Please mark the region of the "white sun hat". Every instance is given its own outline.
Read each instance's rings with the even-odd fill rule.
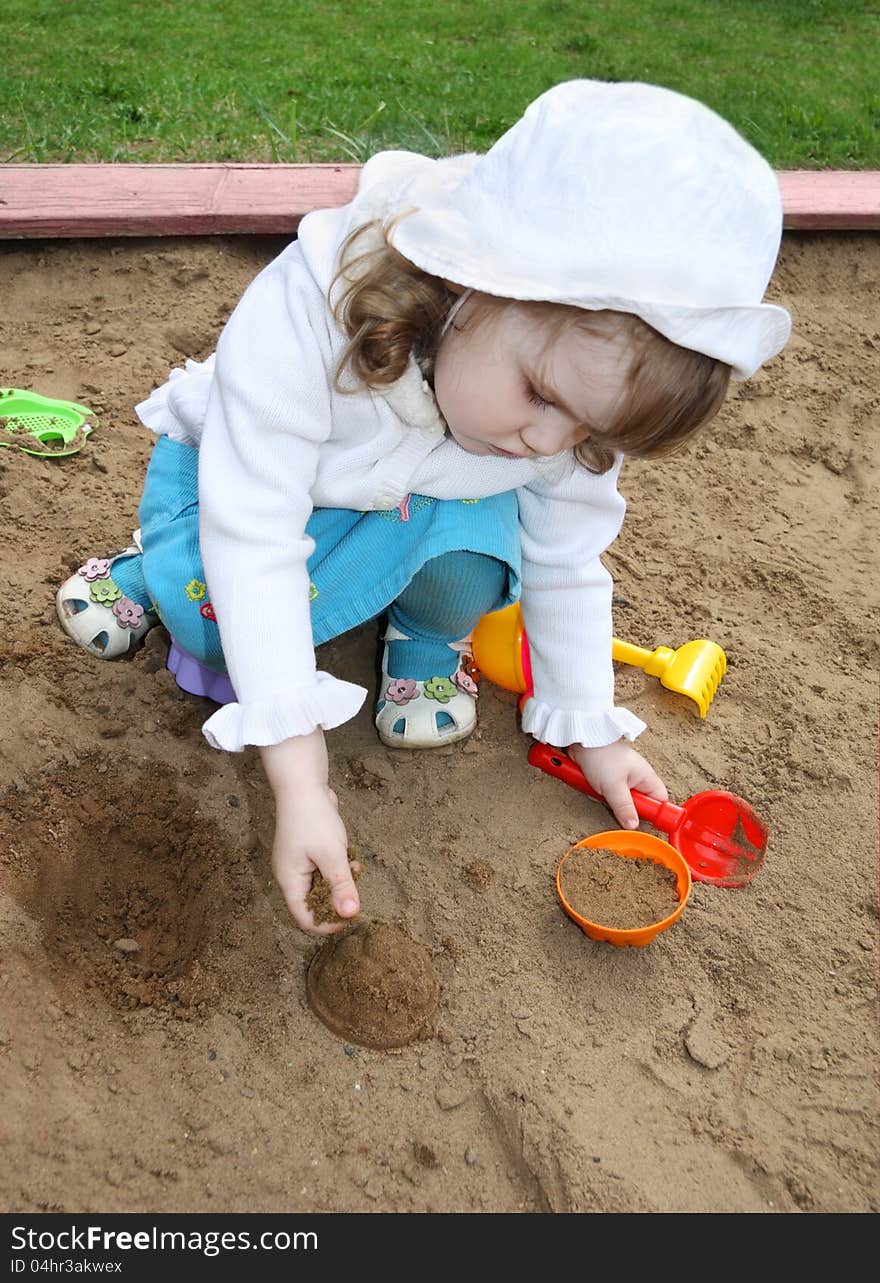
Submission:
[[[405,213],[389,232],[392,245],[418,267],[468,288],[510,299],[552,301],[592,310],[611,309],[636,314],[670,340],[730,364],[735,379],[746,379],[786,345],[792,322],[785,308],[761,302],[775,267],[782,231],[782,206],[777,177],[767,162],[727,121],[694,99],[662,87],[643,83],[574,80],[560,83],[537,98],[487,153],[428,162],[392,197],[390,213]]]

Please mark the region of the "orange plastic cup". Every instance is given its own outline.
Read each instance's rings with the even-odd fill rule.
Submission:
[[[561,857],[556,874],[556,889],[565,912],[591,939],[619,946],[643,947],[677,921],[683,912],[691,891],[692,883],[690,869],[681,854],[668,843],[652,835],[633,830],[610,830],[591,835],[573,846]],[[563,866],[572,852],[584,847],[609,849],[626,858],[649,859],[672,870],[676,876],[676,887],[679,899],[678,907],[662,920],[632,929],[611,928],[588,920],[573,909],[563,894],[561,880]]]

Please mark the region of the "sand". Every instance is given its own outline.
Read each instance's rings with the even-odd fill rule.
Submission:
[[[128,543],[151,441],[132,407],[185,356],[205,357],[242,289],[282,241],[226,238],[4,244],[0,255],[2,382],[91,405],[99,424],[78,455],[48,461],[0,448],[2,853],[0,1016],[0,1208],[20,1212],[874,1212],[878,1210],[877,588],[880,239],[869,234],[787,235],[770,295],[793,309],[795,334],[784,355],[734,394],[710,432],[676,461],[626,465],[627,524],[605,560],[616,577],[615,634],[648,647],[707,636],[725,648],[729,667],[703,721],[692,702],[631,667],[618,666],[619,698],[650,724],[639,743],[679,801],[712,786],[743,795],[770,825],[767,859],[752,883],[738,890],[696,884],[682,917],[644,949],[621,949],[588,939],[563,913],[553,886],[557,859],[577,839],[615,826],[603,807],[530,766],[513,694],[484,682],[478,734],[439,753],[389,751],[375,737],[369,709],[329,735],[333,777],[359,860],[364,919],[392,922],[428,950],[441,987],[436,1034],[390,1052],[346,1044],[311,1013],[304,978],[318,941],[294,927],[270,876],[271,803],[255,752],[217,754],[199,732],[213,705],[180,692],[165,667],[161,632],[131,661],[100,663],[76,649],[55,623],[53,591],[72,567]],[[320,662],[344,678],[373,685],[377,628],[371,624],[325,647]]]

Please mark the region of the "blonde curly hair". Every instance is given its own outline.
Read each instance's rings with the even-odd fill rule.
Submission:
[[[657,458],[677,451],[718,413],[727,393],[732,368],[722,362],[671,342],[635,315],[614,311],[592,311],[552,302],[509,300],[483,294],[467,318],[467,327],[495,323],[511,308],[521,309],[545,331],[543,356],[546,360],[561,332],[570,329],[595,337],[610,338],[624,335],[633,350],[625,394],[611,424],[602,434],[591,429],[589,438],[573,450],[578,462],[594,473],[603,473],[613,465],[616,452],[640,458]],[[442,280],[419,269],[395,250],[387,238],[393,225],[374,221],[356,228],[345,240],[331,292],[339,285],[332,313],[349,340],[333,377],[338,391],[352,391],[342,380],[349,375],[358,384],[378,391],[398,381],[413,356],[429,379],[448,315],[460,295]],[[358,251],[358,242],[368,231],[381,233],[382,244]]]

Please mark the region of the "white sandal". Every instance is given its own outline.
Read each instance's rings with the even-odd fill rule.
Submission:
[[[89,557],[81,567],[61,585],[56,594],[56,610],[62,628],[78,645],[97,658],[112,659],[125,654],[136,645],[159,620],[156,614],[145,609],[125,596],[111,577],[111,569],[117,559],[142,552],[139,530],[133,534],[134,544],[110,558]]]
[[[469,655],[462,652],[459,666],[451,678],[435,676],[423,681],[406,678],[391,678],[388,672],[388,641],[408,639],[390,624],[385,634],[380,695],[376,710],[375,723],[381,741],[390,747],[414,749],[432,748],[461,741],[471,735],[477,724],[477,686],[479,675]]]

